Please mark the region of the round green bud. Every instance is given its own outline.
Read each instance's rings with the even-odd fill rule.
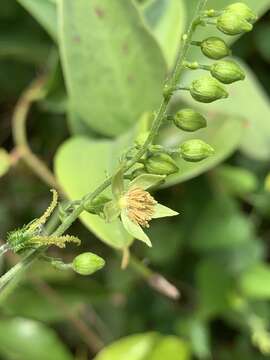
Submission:
[[[216,100],[226,98],[228,97],[228,93],[222,84],[212,77],[207,75],[198,79],[193,81],[190,88],[190,93],[192,97],[196,100],[200,102],[206,103],[210,103]]]
[[[230,11],[236,14],[241,18],[251,23],[254,23],[257,19],[257,15],[245,4],[241,2],[237,2],[230,5],[225,8],[225,11]]]
[[[90,275],[104,267],[105,263],[104,259],[93,253],[89,252],[85,252],[77,256],[73,259],[72,266],[73,270],[77,273],[81,275]]]
[[[225,84],[230,84],[237,81],[246,79],[245,78],[245,74],[244,72],[239,65],[235,62],[230,60],[231,61],[220,61],[216,63],[215,63],[211,66],[210,71],[213,77],[214,77],[221,82]]]
[[[228,35],[236,35],[251,31],[253,28],[252,24],[243,18],[242,18],[235,13],[231,11],[225,11],[224,13],[217,18],[217,28],[222,32]]]
[[[207,126],[207,124],[206,120],[201,114],[190,108],[186,108],[181,110],[176,113],[173,119],[175,126],[182,130],[186,131],[191,132],[198,130]]]
[[[159,175],[168,175],[176,173],[179,169],[175,161],[173,160],[171,156],[165,153],[161,153],[159,154],[155,154],[151,156],[146,160],[145,165],[146,171],[149,173]]]
[[[200,45],[202,53],[206,56],[211,59],[218,60],[230,55],[231,51],[227,44],[221,39],[217,37],[210,37],[202,41]]]
[[[201,140],[197,139],[191,139],[193,140],[188,140],[183,143],[180,147],[180,153],[183,159],[190,162],[197,162],[205,159],[210,156],[214,153],[214,149],[208,144]]]

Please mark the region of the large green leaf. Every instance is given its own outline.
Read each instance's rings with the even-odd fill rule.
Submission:
[[[114,165],[122,148],[121,143],[107,140],[92,140],[82,137],[76,137],[70,139],[60,147],[56,156],[55,163],[55,169],[58,180],[69,198],[74,200],[79,199],[86,194],[92,191],[103,182],[107,174],[111,172],[113,164]],[[126,233],[119,220],[109,224],[97,216],[84,212],[81,216],[82,222],[102,240],[113,247],[120,248],[127,245],[131,241],[130,236]]]
[[[153,0],[146,3],[146,5],[142,9],[147,22],[157,40],[160,45],[169,66],[170,67],[174,64],[179,46],[180,42],[181,34],[184,30],[185,26],[185,7],[182,0],[173,0],[169,1],[165,0]]]
[[[242,247],[247,247],[249,242],[255,240],[254,228],[252,223],[242,213],[239,209],[237,203],[227,195],[223,194],[218,194],[220,195],[209,199],[202,210],[197,216],[196,221],[193,228],[190,232],[190,239],[189,241],[193,249],[200,252],[210,252],[216,251],[225,252],[225,250]]]
[[[12,319],[0,320],[0,353],[6,360],[48,360],[48,354],[50,359],[57,360],[72,360],[73,358],[66,348],[58,338],[55,332],[41,323],[31,320],[20,318],[14,318]]]
[[[186,360],[190,359],[190,351],[186,342],[174,336],[164,336],[154,333],[149,333],[147,334],[143,334],[133,335],[119,340],[110,345],[100,352],[95,358],[95,360],[147,360],[162,360],[166,358],[170,360]]]
[[[215,154],[212,156],[198,163],[187,162],[179,158],[176,160],[179,167],[179,172],[168,177],[168,178],[164,186],[172,185],[192,178],[212,168],[222,161],[232,153],[238,145],[243,135],[243,123],[239,118],[215,114],[208,113],[207,118],[209,119],[207,128],[197,131],[195,135],[194,134],[190,135],[183,132],[174,127],[170,127],[161,133],[160,140],[165,146],[172,147],[176,147],[184,140],[192,138],[199,138],[204,140],[212,146],[215,150]]]
[[[57,21],[56,6],[54,1],[50,0],[17,0],[23,7],[30,12],[52,37],[55,41],[57,38]]]
[[[144,111],[150,111],[156,109],[160,101],[162,85],[165,76],[166,68],[165,61],[158,45],[144,26],[136,8],[130,0],[90,2],[86,0],[59,0],[59,33],[61,56],[67,86],[72,108],[95,130],[105,135],[116,135],[128,129]]]
[[[212,317],[223,312],[228,309],[229,305],[229,296],[231,291],[232,283],[231,279],[225,268],[220,264],[217,261],[209,260],[208,259],[203,261],[197,266],[196,271],[196,276],[199,298],[198,300],[199,304],[199,311],[202,317]]]

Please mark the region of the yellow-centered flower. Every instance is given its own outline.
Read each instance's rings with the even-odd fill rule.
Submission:
[[[144,232],[142,228],[148,228],[151,220],[155,218],[178,215],[178,213],[158,203],[150,194],[147,189],[163,181],[167,177],[162,175],[144,174],[139,176],[130,182],[126,188],[124,185],[122,173],[118,172],[115,176],[112,185],[112,191],[114,199],[106,204],[104,208],[105,217],[109,221],[115,220],[120,215],[123,225],[129,234],[130,234],[135,238],[144,242],[149,246],[152,246],[149,238]]]

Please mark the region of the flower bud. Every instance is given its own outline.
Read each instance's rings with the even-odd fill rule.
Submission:
[[[211,59],[218,60],[230,55],[231,51],[227,44],[221,39],[217,37],[210,37],[202,41],[200,45],[202,53],[206,56]]]
[[[238,2],[230,5],[225,8],[225,11],[230,11],[236,14],[241,18],[251,23],[253,23],[257,20],[257,16],[247,5],[243,3]]]
[[[207,126],[207,123],[205,118],[199,113],[192,109],[188,108],[180,110],[176,113],[173,119],[175,126],[185,131],[192,132],[198,130]]]
[[[75,257],[72,263],[72,267],[75,272],[81,275],[90,275],[99,270],[105,265],[105,263],[104,259],[93,253],[89,252],[85,252]]]
[[[235,62],[230,60],[231,61],[222,61],[215,63],[210,67],[210,71],[213,77],[214,77],[224,84],[230,84],[237,81],[246,79],[245,78],[245,74],[244,72],[239,65]]]
[[[196,100],[200,102],[207,103],[209,103],[219,99],[225,98],[229,97],[227,92],[221,83],[220,84],[217,80],[210,76],[204,76],[192,82],[190,89],[191,96]]]
[[[191,139],[193,140],[188,140],[183,143],[180,147],[180,153],[183,159],[190,162],[197,162],[205,159],[214,153],[214,149],[208,144],[201,140],[197,139]]]
[[[229,11],[225,11],[224,13],[217,18],[217,28],[222,32],[228,35],[236,35],[251,31],[253,27],[251,23],[237,15],[235,12]]]
[[[161,154],[156,154],[151,156],[146,160],[145,167],[148,173],[160,175],[169,175],[178,172],[178,167],[175,161],[168,154],[164,153],[159,153]]]

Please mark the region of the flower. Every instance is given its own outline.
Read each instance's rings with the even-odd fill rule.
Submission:
[[[123,180],[123,175],[120,170],[114,177],[112,184],[112,191],[114,199],[106,204],[104,208],[105,217],[108,221],[112,221],[120,216],[123,225],[127,232],[135,238],[144,242],[151,247],[152,245],[150,240],[142,228],[148,228],[151,220],[156,218],[179,215],[178,213],[167,207],[158,203],[150,194],[147,189],[163,181],[167,177],[163,175],[143,174],[134,179],[125,188]]]

